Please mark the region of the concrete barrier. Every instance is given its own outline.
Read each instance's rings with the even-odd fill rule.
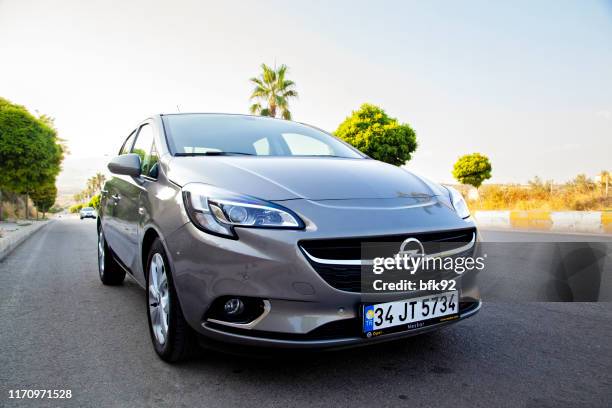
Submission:
[[[496,228],[508,229],[512,228],[510,220],[510,211],[478,211],[475,213],[476,223]]]
[[[552,213],[552,219],[553,221],[552,230],[557,231],[595,232],[604,232],[603,229],[602,213],[593,211],[585,212],[573,211],[571,212],[560,212]]]
[[[5,233],[3,237],[0,238],[0,261],[1,261],[23,242],[38,230],[54,221],[55,220],[49,220],[45,221],[33,221],[31,225],[25,226],[11,232]]]
[[[590,233],[612,233],[612,211],[570,211],[560,212],[535,210],[533,211],[475,211],[474,217],[478,225],[484,227],[507,229],[522,229],[544,231],[575,232]]]
[[[602,213],[601,219],[604,232],[608,233],[612,233],[612,211],[607,211]]]

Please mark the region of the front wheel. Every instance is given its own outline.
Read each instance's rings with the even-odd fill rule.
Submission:
[[[147,292],[146,296],[150,334],[156,353],[164,360],[168,362],[176,362],[186,359],[193,350],[195,342],[195,336],[184,317],[177,296],[165,251],[160,240],[156,239],[153,243],[147,259]]]
[[[105,240],[104,234],[101,225],[98,232],[98,261],[99,275],[100,279],[104,285],[119,285],[125,280],[125,271],[117,262],[113,257],[109,247]]]

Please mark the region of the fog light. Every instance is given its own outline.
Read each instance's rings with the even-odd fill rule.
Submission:
[[[238,315],[243,312],[244,308],[244,304],[241,299],[236,298],[232,298],[227,301],[224,305],[224,313],[230,316],[234,316]]]

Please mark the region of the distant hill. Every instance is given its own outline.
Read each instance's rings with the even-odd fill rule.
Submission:
[[[62,171],[58,177],[57,181],[58,193],[57,203],[62,206],[71,204],[73,195],[85,189],[87,180],[98,172],[101,172],[110,178],[110,173],[107,168],[107,164],[111,157],[100,156],[86,157],[76,157],[68,155],[65,159],[62,166]]]

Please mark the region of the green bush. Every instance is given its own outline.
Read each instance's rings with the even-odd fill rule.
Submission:
[[[341,123],[335,133],[336,136],[342,139],[370,157],[394,165],[401,166],[411,159],[411,155],[417,148],[416,134],[408,124],[400,124],[397,119],[389,117],[382,108],[369,104],[363,104],[359,110],[355,111]]]
[[[480,153],[475,153],[471,154],[465,155],[458,159],[454,166],[452,174],[460,183],[471,185],[477,188],[479,188],[483,181],[491,178],[492,167],[488,158]]]
[[[64,155],[60,140],[54,127],[52,119],[43,115],[39,118],[34,117],[22,106],[12,104],[7,99],[0,98],[0,187],[5,190],[23,194],[31,193],[45,186],[55,183],[55,179],[60,170],[60,166]]]
[[[45,213],[48,212],[55,202],[57,195],[57,187],[53,184],[49,184],[38,187],[30,194],[30,196],[33,202],[39,211],[43,213],[43,218],[45,217]]]
[[[83,208],[83,204],[76,204],[69,207],[69,212],[72,213],[77,213]]]
[[[99,209],[100,201],[100,194],[97,194],[89,201],[88,206],[91,207],[95,208],[97,210]]]

